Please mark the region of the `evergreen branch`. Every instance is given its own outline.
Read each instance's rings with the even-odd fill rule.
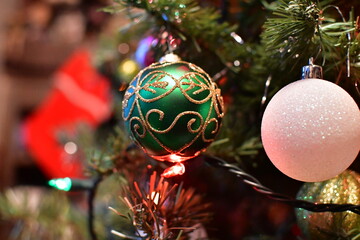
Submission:
[[[226,65],[228,62],[232,62],[235,60],[234,55],[234,51],[238,45],[231,36],[230,34],[236,30],[237,26],[233,25],[233,26],[226,22],[220,23],[219,20],[221,18],[219,13],[215,9],[208,7],[201,7],[195,0],[174,0],[172,1],[162,0],[150,2],[145,0],[140,1],[128,0],[114,0],[115,5],[107,7],[104,11],[111,12],[117,12],[122,11],[121,7],[126,8],[137,8],[145,10],[149,15],[155,18],[160,26],[166,26],[168,30],[179,36],[184,40],[192,40],[195,48],[199,51],[204,47],[217,55],[220,60]],[[232,70],[237,71],[236,67],[230,66]]]
[[[346,38],[347,33],[353,33],[356,29],[352,21],[345,22],[338,22],[332,17],[325,16],[321,6],[317,2],[309,0],[281,0],[273,14],[265,23],[261,43],[252,43],[238,44],[230,35],[237,28],[227,23],[219,23],[219,15],[213,8],[202,8],[193,0],[155,1],[115,0],[114,3],[124,8],[140,8],[146,12],[147,20],[151,19],[152,27],[167,26],[168,30],[182,39],[192,43],[192,49],[187,52],[181,54],[184,59],[189,58],[189,54],[200,55],[209,50],[217,56],[220,62],[233,70],[226,73],[227,85],[220,86],[223,92],[232,98],[230,106],[219,137],[231,139],[224,144],[211,146],[209,150],[214,154],[237,159],[256,156],[261,147],[259,135],[259,111],[264,90],[264,83],[269,75],[273,75],[273,80],[269,88],[268,97],[272,96],[280,87],[299,78],[301,67],[307,63],[310,57],[318,57],[319,63],[326,58],[326,64],[323,68],[328,80],[335,81],[336,77],[345,73],[347,47],[350,45],[351,75],[354,80],[359,79],[359,40],[354,39],[350,43]],[[241,63],[240,67],[233,67],[234,59]],[[277,2],[272,2],[271,9],[275,8]],[[194,53],[194,49],[198,51],[204,50],[201,54]],[[231,131],[235,125],[238,131]],[[328,1],[321,1],[322,4],[328,4]],[[240,110],[237,106],[242,106]]]
[[[129,179],[133,179],[136,174],[139,167],[147,164],[146,159],[144,152],[131,142],[124,131],[117,127],[113,135],[109,136],[103,149],[101,150],[93,151],[89,159],[87,171],[89,174],[98,177],[104,176],[102,177],[108,176],[116,172],[122,173],[124,175]]]
[[[299,61],[304,63],[304,59],[308,59],[309,54],[316,54],[319,50],[316,38],[319,38],[318,27],[321,19],[319,7],[310,0],[296,0],[291,2],[280,1],[280,5],[274,12],[274,17],[269,18],[264,25],[265,31],[261,34],[262,42],[267,50],[272,55],[285,60],[282,64],[283,68],[289,65]]]
[[[80,240],[88,239],[85,229],[85,217],[82,211],[72,206],[70,201],[64,192],[56,191],[46,191],[45,189],[33,187],[13,187],[0,194],[0,212],[1,220],[16,223],[11,230],[9,238],[4,237],[8,239],[28,240],[51,239],[66,240],[74,238]]]
[[[334,75],[340,74],[341,66],[348,65],[347,60],[347,51],[344,51],[338,47],[350,48],[349,52],[355,52],[351,49],[358,45],[358,40],[351,41],[345,37],[348,34],[353,34],[356,30],[353,19],[346,22],[342,17],[339,23],[332,18],[326,16],[324,12],[317,3],[310,0],[295,0],[293,1],[281,1],[280,4],[273,14],[274,16],[268,19],[264,25],[265,31],[261,34],[263,44],[269,52],[269,56],[275,56],[276,61],[282,60],[279,68],[288,70],[288,66],[298,67],[297,63],[304,65],[311,56],[317,58],[320,53],[323,60],[324,70],[335,68],[340,72]],[[351,58],[356,60],[356,55],[352,54]],[[328,61],[327,65],[325,65],[325,61]],[[274,64],[276,69],[276,63],[272,63]]]

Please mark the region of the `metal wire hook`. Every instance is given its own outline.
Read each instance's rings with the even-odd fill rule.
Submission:
[[[347,48],[346,60],[347,70],[347,76],[349,79],[351,74],[350,71],[350,48],[351,36],[349,32],[346,33],[346,34],[349,44],[349,46]],[[335,5],[328,5],[322,9],[323,13],[326,9],[330,8],[334,8],[339,14],[343,22],[346,23],[345,17],[344,16],[340,9],[340,8]]]

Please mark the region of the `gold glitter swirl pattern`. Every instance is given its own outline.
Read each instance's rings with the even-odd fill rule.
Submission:
[[[224,103],[223,99],[221,95],[221,90],[216,88],[216,84],[214,87],[216,92],[215,96],[214,94],[213,97],[214,107],[217,114],[218,118],[222,118],[224,115]],[[215,84],[214,82],[213,84]]]
[[[127,115],[124,110],[124,109],[128,107],[129,101],[130,98],[135,94],[135,89],[134,87],[130,85],[124,96],[124,98],[122,102],[122,106],[123,110],[122,112],[122,116],[125,121],[129,120],[129,118],[131,115],[135,106],[133,103]],[[134,91],[134,92],[131,93],[131,91]]]
[[[160,121],[163,120],[164,116],[164,112],[158,109],[151,109],[153,110],[149,110],[146,115],[146,122],[148,123],[148,127],[154,132],[159,133],[167,133],[175,126],[177,122],[182,116],[189,115],[193,115],[198,116],[201,122],[200,125],[197,129],[192,129],[192,126],[194,122],[198,119],[194,118],[190,119],[187,125],[188,131],[192,133],[196,133],[200,131],[201,130],[201,126],[203,126],[203,120],[202,116],[198,112],[190,111],[186,111],[181,113],[177,115],[169,127],[163,130],[159,130],[151,126],[149,119],[149,115],[153,113],[157,113],[159,115],[159,119]]]
[[[146,133],[146,129],[145,124],[141,118],[137,117],[132,117],[130,120],[130,126],[133,126],[133,129],[136,134],[141,138],[144,138]],[[132,125],[134,121],[137,121],[141,124],[136,123],[133,125]],[[142,129],[142,133],[139,132],[139,129]]]
[[[179,87],[185,97],[191,102],[197,104],[202,104],[206,102],[214,95],[215,89],[213,85],[212,84],[209,86],[202,82],[197,79],[196,76],[201,76],[200,74],[190,73],[189,74],[185,74],[182,78],[179,79]],[[205,98],[201,100],[197,100],[191,97],[187,92],[197,87],[199,89],[195,91],[191,95],[196,95],[204,91],[209,91],[209,93]],[[190,82],[181,82],[186,79],[186,80],[190,80]],[[189,87],[185,89],[182,87],[185,86],[188,85]]]
[[[207,121],[204,127],[204,129],[208,129],[207,128],[210,124],[210,123],[214,122],[215,123],[215,127],[211,132],[212,135],[213,133],[214,137],[217,132],[218,132],[219,128],[219,123],[217,119],[213,118],[212,118],[208,121]],[[209,138],[208,140],[205,136],[205,132],[207,131],[202,131],[202,138],[204,142],[210,142],[214,141],[214,138]]]
[[[144,80],[140,81],[137,87],[136,88],[137,97],[142,101],[147,103],[154,102],[165,97],[171,93],[177,88],[178,84],[178,80],[168,73],[163,71],[153,71],[144,76],[141,76],[142,79],[147,79],[148,75],[153,75],[148,82],[143,87],[139,87],[139,85],[141,85]],[[157,91],[153,88],[161,89],[165,89],[169,84],[168,82],[160,81],[166,76],[168,76],[175,83],[173,87],[164,93],[157,95]],[[150,99],[144,98],[140,93],[141,89],[152,93],[156,96]]]
[[[155,142],[170,154],[180,154],[200,138],[205,144],[196,152],[194,152],[192,157],[197,155],[207,147],[204,146],[213,141],[220,127],[220,120],[224,115],[224,108],[220,90],[211,79],[208,74],[196,65],[182,61],[167,63],[155,63],[140,71],[131,83],[126,92],[122,104],[123,111],[122,115],[124,120],[129,122],[130,128],[132,133],[137,140],[146,138],[147,133],[152,137]],[[165,98],[170,95],[174,96],[182,95],[191,104],[205,106],[206,110],[202,109],[202,114],[193,110],[185,110],[173,116],[172,120],[165,122],[164,120],[167,113],[160,109],[154,105],[148,110],[145,104],[152,104]],[[157,135],[162,134],[168,134],[178,123],[184,116],[191,116],[186,124],[188,133],[194,135],[191,140],[179,145],[178,149],[174,149],[166,146],[168,144],[160,141]],[[180,67],[190,68],[180,76],[176,76],[162,69],[177,63]],[[174,102],[174,107],[176,110],[176,104],[188,104],[182,102],[178,103]],[[173,97],[169,101],[175,101]],[[214,136],[211,139],[208,135]],[[155,114],[159,117],[153,116]],[[142,146],[144,144],[138,143]]]

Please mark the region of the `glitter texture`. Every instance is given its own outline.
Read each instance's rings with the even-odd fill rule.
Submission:
[[[296,213],[299,226],[308,239],[324,240],[333,239],[350,239],[357,234],[360,233],[360,215],[348,211],[336,213],[328,212],[315,213],[302,209],[297,209]],[[351,171],[346,171],[334,178],[324,182],[309,183],[305,183],[300,190],[297,197],[297,199],[320,203],[349,204],[360,205],[360,175]]]
[[[182,61],[176,61],[172,62],[161,62],[155,63],[140,71],[130,84],[124,96],[122,105],[125,128],[129,133],[130,137],[150,156],[155,159],[162,161],[179,162],[187,160],[197,156],[206,149],[209,144],[214,140],[220,128],[222,118],[224,114],[223,109],[223,101],[220,90],[207,73],[194,64]]]
[[[289,84],[278,92],[272,99],[268,105],[263,116],[261,133],[264,147],[269,158],[276,167],[285,174],[295,179],[308,182],[313,182],[327,180],[337,175],[346,169],[355,160],[360,148],[360,112],[355,102],[347,92],[338,86],[330,82],[319,79],[305,79]]]

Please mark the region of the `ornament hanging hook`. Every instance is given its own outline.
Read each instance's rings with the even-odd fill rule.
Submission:
[[[168,30],[168,35],[166,36],[166,40],[167,48],[168,48],[165,54],[173,54],[174,50],[171,44],[169,37],[170,37],[170,33],[172,32],[171,29],[171,25],[170,25],[168,16],[164,13],[162,13],[161,16],[165,23],[165,28],[167,32]]]
[[[322,79],[323,77],[322,67],[314,64],[314,59],[312,56],[310,59],[309,57],[309,61],[308,65],[302,67],[302,74],[301,79],[306,79],[313,78]]]
[[[167,47],[167,51],[166,51],[164,56],[160,58],[159,62],[161,63],[166,62],[174,62],[181,61],[181,59],[178,55],[174,54],[174,51],[176,47],[173,47],[171,43],[171,40],[169,39],[171,35],[170,33],[172,32],[168,17],[164,12],[161,16],[165,23],[165,29],[167,32],[166,41]]]

